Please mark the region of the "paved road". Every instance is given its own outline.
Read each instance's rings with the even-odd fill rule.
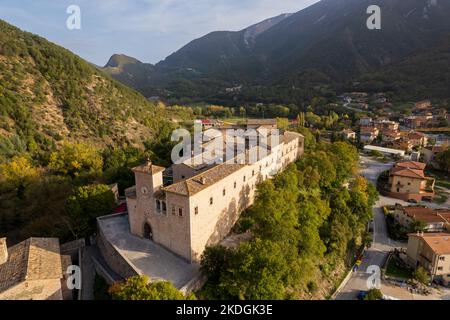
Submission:
[[[388,237],[384,215],[382,211],[382,206],[398,203],[405,205],[407,204],[400,200],[380,196],[380,198],[373,207],[374,217],[373,227],[374,231],[373,236],[373,245],[365,254],[362,263],[358,271],[354,272],[351,278],[346,285],[338,295],[336,300],[352,300],[357,298],[357,295],[360,290],[366,290],[367,286],[367,281],[370,274],[366,273],[367,268],[373,264],[381,268],[389,252],[395,248],[405,247],[405,243],[393,241]],[[361,170],[361,174],[367,178],[371,182],[376,185],[377,177],[383,172],[392,167],[393,163],[381,163],[366,157],[362,156],[361,161],[365,162]]]

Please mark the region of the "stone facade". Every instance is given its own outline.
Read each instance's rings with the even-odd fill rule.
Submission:
[[[173,172],[179,174],[172,185],[163,186],[162,174],[163,168],[155,166],[149,163],[134,169],[136,181],[136,186],[127,190],[127,202],[131,232],[136,235],[150,239],[181,257],[192,263],[199,262],[205,247],[216,244],[229,234],[231,229],[238,219],[241,212],[253,204],[257,184],[271,177],[282,170],[289,164],[297,160],[303,153],[304,136],[291,132],[285,132],[280,138],[280,143],[271,149],[267,156],[260,158],[257,162],[233,163],[224,163],[211,166],[205,170],[195,171],[189,171],[184,164],[173,166]],[[179,171],[177,166],[183,166]]]

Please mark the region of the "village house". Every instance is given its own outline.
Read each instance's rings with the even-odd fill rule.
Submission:
[[[428,139],[425,134],[418,132],[412,131],[408,133],[407,138],[413,146],[414,147],[426,147],[428,143]]]
[[[356,140],[356,132],[352,131],[354,130],[348,129],[344,129],[341,133],[342,137],[347,140]]]
[[[394,141],[395,142],[390,143],[390,147],[396,149],[402,150],[406,152],[408,152],[412,151],[413,146],[411,142],[409,140],[405,139],[402,138],[402,139]]]
[[[442,145],[438,146],[434,146],[421,149],[424,156],[424,162],[431,167],[439,170],[439,166],[436,162],[436,156],[441,153],[447,150],[450,147],[447,145]]]
[[[374,125],[382,132],[388,131],[386,132],[398,131],[399,127],[399,123],[394,121],[392,121],[385,119],[374,120]]]
[[[420,201],[424,199],[432,199],[434,196],[434,189],[435,179],[424,175],[424,171],[426,164],[420,162],[410,161],[398,161],[391,169],[389,173],[389,179],[388,184],[390,192],[390,196],[407,201]]]
[[[433,281],[446,285],[450,284],[450,233],[414,233],[408,235],[407,256],[407,261],[410,266],[415,269],[421,265],[431,276]]]
[[[433,209],[425,207],[419,206],[409,206],[407,207],[399,205],[396,205],[394,215],[395,220],[402,226],[407,229],[411,228],[411,227],[414,222],[420,222],[424,224],[424,231],[429,232],[440,232],[445,230],[450,227],[450,209]]]
[[[370,126],[361,126],[360,129],[360,142],[363,143],[370,143],[374,141],[378,136],[379,135],[379,131],[376,127]]]
[[[414,106],[415,110],[419,110],[421,111],[430,109],[432,105],[430,100],[424,100],[422,101],[416,102]]]
[[[71,259],[69,255],[61,255],[60,252],[59,240],[55,238],[30,238],[8,248],[7,247],[5,238],[0,238],[0,300],[54,300],[71,299],[72,294],[66,285],[67,278],[65,274],[67,268],[71,263]]]
[[[362,116],[364,117],[360,118],[359,122],[360,126],[370,126],[372,123],[372,118],[371,118],[367,116]]]
[[[401,139],[401,134],[397,131],[386,130],[382,132],[382,141],[387,143],[391,143],[397,141]]]

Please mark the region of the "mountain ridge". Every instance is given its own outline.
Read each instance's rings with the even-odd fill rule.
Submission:
[[[135,86],[145,95],[160,95],[167,97],[208,99],[212,97],[223,96],[226,88],[239,86],[250,87],[281,85],[286,88],[304,86],[306,96],[316,84],[308,83],[308,79],[303,77],[312,73],[323,79],[330,79],[322,84],[334,86],[337,84],[357,79],[366,74],[377,72],[423,50],[434,47],[450,33],[450,2],[421,0],[323,0],[296,13],[272,18],[273,23],[266,28],[262,28],[251,37],[251,45],[246,45],[245,30],[258,27],[259,23],[237,32],[221,31],[213,32],[192,41],[157,64],[147,74],[146,82]],[[369,16],[366,12],[368,5],[380,5],[382,16],[382,30],[369,30],[366,25],[366,21]],[[426,64],[425,60],[416,63]],[[260,23],[268,22],[270,18]]]

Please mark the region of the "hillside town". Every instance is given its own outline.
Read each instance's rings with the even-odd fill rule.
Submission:
[[[342,306],[347,316],[365,317],[372,301],[442,301],[450,301],[450,19],[450,0],[381,0],[372,2],[356,0],[238,1],[79,1],[72,4],[41,0],[23,1],[3,0],[0,9],[0,309],[10,304],[14,314],[25,309],[38,314],[35,308],[18,308],[9,301],[56,301],[44,315],[63,316],[69,309],[56,312],[55,305],[83,301],[104,301],[112,307],[97,308],[103,318],[120,309],[128,317],[132,309],[123,307],[122,301],[145,301],[132,306],[166,317],[200,317],[281,316],[281,311],[311,305],[314,313]],[[392,307],[404,317],[420,303]],[[324,309],[308,302],[318,300],[335,300]],[[338,301],[355,300],[354,310]],[[430,306],[429,310],[446,312],[446,308]],[[151,303],[158,300],[172,300],[176,303]]]

